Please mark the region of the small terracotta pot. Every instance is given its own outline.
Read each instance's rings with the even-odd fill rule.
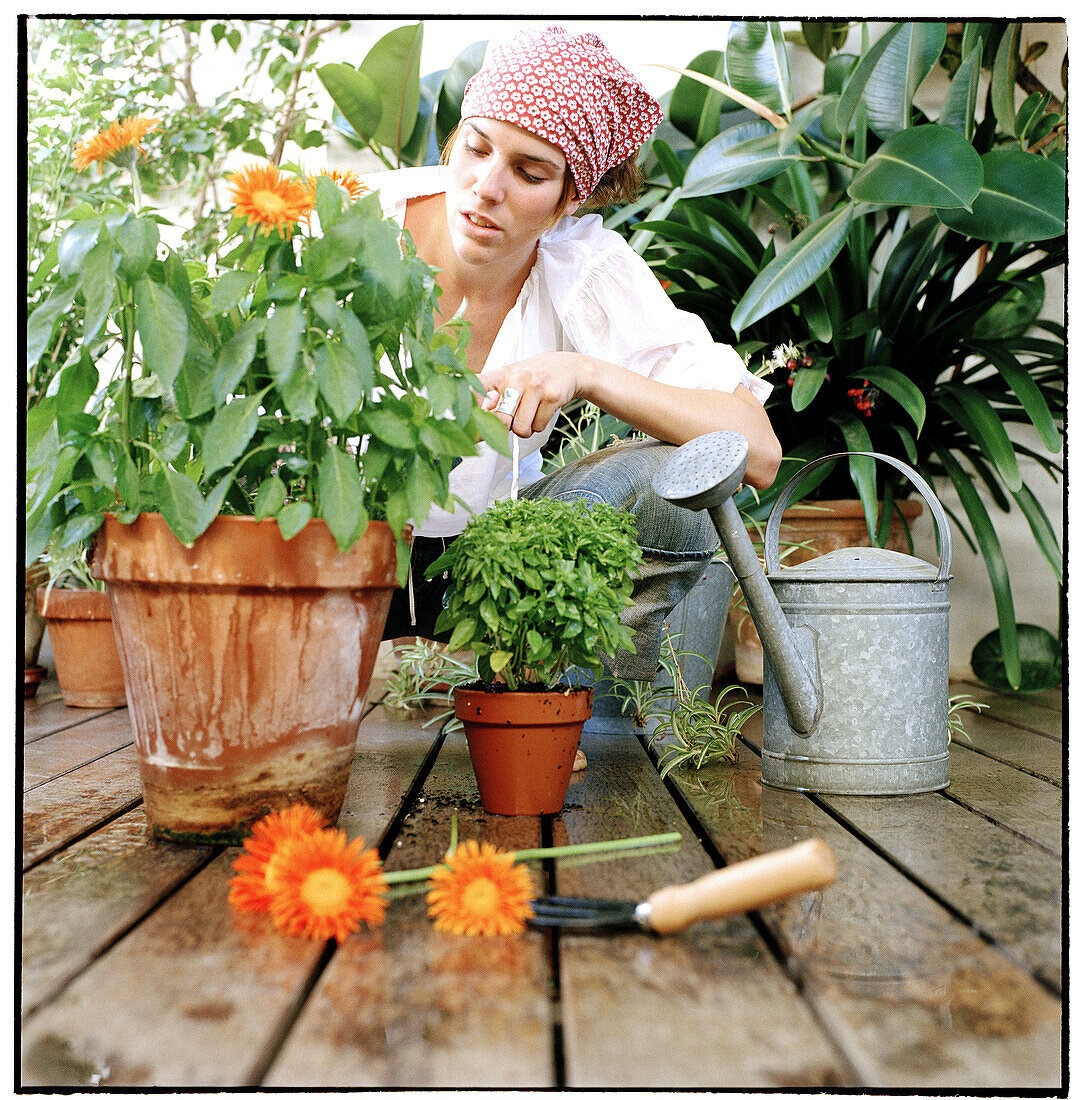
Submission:
[[[584,722],[591,714],[593,695],[591,689],[536,691],[490,691],[456,687],[454,694],[456,716],[463,722],[475,776],[485,811],[502,815],[557,814],[563,807]]]
[[[124,678],[115,637],[109,600],[104,592],[82,589],[37,588],[37,607],[46,623],[58,679],[65,705],[72,707],[89,707],[98,708],[122,706],[126,703]]]
[[[24,699],[30,699],[35,697],[40,684],[45,677],[46,671],[43,667],[36,665],[24,666]]]
[[[308,803],[330,823],[337,818],[344,798],[365,698],[396,579],[395,539],[387,523],[373,522],[349,552],[341,552],[323,520],[313,520],[291,540],[284,540],[275,521],[219,516],[189,549],[181,544],[159,514],[145,514],[126,525],[107,515],[100,532],[91,568],[106,581],[118,635],[147,817],[156,835],[183,842],[239,844],[257,818],[298,800]]]

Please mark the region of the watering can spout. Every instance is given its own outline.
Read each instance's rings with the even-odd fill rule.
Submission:
[[[792,629],[773,594],[732,497],[741,483],[748,457],[748,443],[744,436],[732,431],[720,431],[696,438],[675,451],[655,474],[653,490],[667,500],[692,510],[707,510],[718,533],[756,625],[793,730],[802,735],[812,731],[822,711],[823,694],[816,649],[815,633],[805,628]]]

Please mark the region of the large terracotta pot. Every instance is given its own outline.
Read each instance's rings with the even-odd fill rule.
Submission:
[[[362,709],[396,578],[395,540],[387,524],[374,522],[349,552],[341,553],[323,521],[311,521],[294,539],[284,541],[274,520],[219,516],[189,550],[182,546],[159,515],[146,513],[127,526],[107,516],[92,560],[95,574],[105,579],[117,629],[148,819],[158,836],[203,843],[237,843],[262,814],[302,799],[332,822],[338,817],[347,785]]]
[[[543,691],[490,691],[468,688],[454,689],[455,714],[463,723],[473,768],[485,811],[502,815],[530,815],[559,813],[563,806],[583,725],[591,712],[593,691],[589,688]]]
[[[109,601],[105,593],[91,589],[37,589],[36,606],[47,626],[57,677],[65,705],[72,707],[122,707],[126,702],[124,678],[115,638]]]
[[[779,536],[783,568],[850,546],[870,546],[870,540],[862,504],[858,499],[803,502],[787,508],[784,512]],[[734,629],[735,651],[735,673],[740,681],[750,684],[763,684],[763,649],[755,625],[742,600],[735,610]],[[922,503],[916,499],[897,502],[906,522],[905,526],[896,513],[892,519],[887,548],[902,553],[910,553],[906,529],[922,511]]]

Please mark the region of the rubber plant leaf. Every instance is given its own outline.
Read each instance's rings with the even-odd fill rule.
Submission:
[[[1015,87],[1021,29],[1021,25],[1017,22],[1009,25],[998,46],[993,66],[989,93],[997,123],[1001,130],[1009,136],[1016,136]]]
[[[434,118],[434,123],[437,143],[442,147],[459,122],[462,100],[467,82],[480,68],[484,60],[487,42],[483,40],[475,43],[461,51],[444,74],[439,90]]]
[[[142,346],[144,369],[154,373],[167,389],[172,386],[184,358],[188,341],[188,317],[181,303],[170,289],[146,275],[135,284],[136,324]]]
[[[424,24],[419,23],[396,28],[383,37],[372,47],[359,67],[359,72],[371,79],[379,95],[381,104],[381,117],[374,136],[377,143],[397,152],[405,145],[415,125],[420,99],[420,59]]]
[[[835,125],[840,134],[850,133],[858,108],[862,102],[862,98],[873,71],[881,58],[902,29],[903,24],[896,22],[864,52],[852,70],[842,89],[835,111]]]
[[[755,120],[726,130],[711,140],[698,151],[688,166],[681,187],[685,198],[727,192],[772,178],[800,159],[798,153],[780,153],[778,133],[767,121]]]
[[[871,73],[864,88],[863,101],[867,111],[870,129],[882,139],[912,126],[913,98],[919,86],[936,65],[946,42],[946,23],[903,22],[901,31],[894,36]]]
[[[788,115],[792,106],[793,96],[787,51],[780,24],[773,21],[736,21],[732,23],[723,59],[724,69],[722,79],[739,91],[783,115]]]
[[[970,478],[949,451],[942,447],[937,447],[937,454],[957,493],[969,520],[984,560],[993,590],[1006,675],[1011,687],[1018,688],[1021,682],[1021,672],[1016,625],[1016,619],[1009,575],[995,528]]]
[[[940,125],[953,129],[969,141],[973,138],[975,127],[975,116],[981,70],[982,44],[980,40],[964,57],[952,79],[942,105],[938,121]]]
[[[854,205],[847,203],[824,215],[797,235],[786,249],[768,263],[752,283],[734,309],[731,321],[734,332],[738,333],[779,307],[790,301],[813,283],[825,271],[843,248],[855,213]]]
[[[1067,179],[1065,172],[1055,163],[1037,154],[1028,153],[1016,148],[1007,147],[993,150],[982,156],[983,185],[970,210],[937,210],[937,217],[950,228],[977,239],[992,242],[1031,242],[1050,239],[1065,233]]]
[[[869,158],[850,183],[847,192],[852,200],[885,206],[894,205],[924,206],[936,209],[970,209],[982,187],[983,177],[982,158],[968,141],[954,130],[937,125],[924,125],[895,133]]]
[[[331,63],[318,67],[317,75],[340,112],[357,136],[367,142],[375,138],[381,120],[382,106],[380,94],[373,79],[368,75],[345,63]]]
[[[681,75],[670,96],[667,111],[669,120],[680,132],[700,146],[718,133],[722,109],[732,108],[732,103],[724,99],[719,92],[686,75]],[[720,50],[711,50],[698,54],[688,65],[689,71],[709,76],[721,82],[723,75],[723,56]]]

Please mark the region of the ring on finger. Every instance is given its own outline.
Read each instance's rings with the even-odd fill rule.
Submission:
[[[513,388],[508,388],[504,390],[500,400],[493,411],[497,413],[502,413],[511,416],[513,416],[521,400],[521,392]]]

